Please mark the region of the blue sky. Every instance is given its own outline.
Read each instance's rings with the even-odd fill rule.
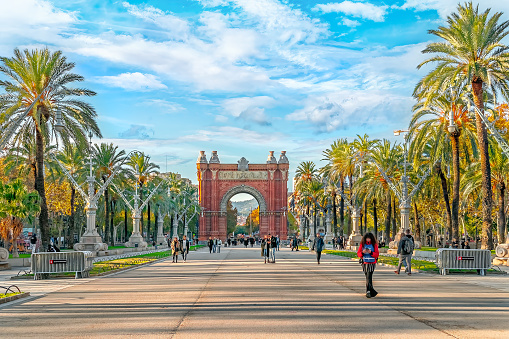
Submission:
[[[97,92],[97,96],[90,99],[98,113],[104,142],[112,142],[127,150],[137,149],[148,153],[161,169],[175,171],[196,181],[196,159],[200,150],[205,150],[208,157],[216,149],[223,163],[234,163],[243,156],[253,163],[265,162],[269,151],[287,150],[293,172],[299,162],[306,160],[320,161],[322,152],[337,138],[355,138],[356,134],[367,134],[374,138],[393,138],[393,130],[407,127],[411,114],[413,87],[426,70],[416,70],[416,65],[424,58],[420,51],[433,39],[426,31],[438,27],[456,7],[457,0],[344,1],[268,0],[186,0],[132,1],[82,0],[17,0],[4,2],[0,16],[0,56],[11,56],[14,48],[48,47],[62,50],[69,59],[77,64],[76,71],[86,77],[85,86]],[[509,12],[509,1],[484,0],[480,2],[482,9],[490,7],[495,11]]]

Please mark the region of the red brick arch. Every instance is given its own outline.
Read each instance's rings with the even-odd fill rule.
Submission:
[[[239,193],[249,193],[257,200],[260,207],[260,235],[268,234],[279,235],[281,239],[287,239],[287,187],[289,163],[284,150],[277,161],[272,150],[265,164],[249,164],[245,158],[240,159],[237,164],[221,164],[216,151],[214,151],[209,161],[202,150],[197,162],[200,204],[203,212],[200,217],[199,240],[205,240],[211,237],[217,237],[225,240],[227,235],[226,216],[226,204],[230,198]]]

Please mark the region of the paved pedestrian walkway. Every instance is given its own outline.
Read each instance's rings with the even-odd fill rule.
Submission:
[[[187,263],[174,264],[167,260],[111,276],[96,278],[20,303],[0,309],[0,337],[11,338],[36,337],[130,337],[191,338],[255,337],[298,338],[306,337],[333,338],[505,338],[509,337],[509,294],[502,282],[508,282],[507,277],[448,276],[444,277],[425,274],[395,275],[392,268],[380,267],[375,271],[374,284],[380,295],[373,299],[366,299],[364,295],[364,277],[358,264],[353,261],[332,256],[323,257],[321,265],[317,265],[313,254],[305,251],[292,252],[287,249],[277,252],[277,264],[264,264],[258,248],[223,248],[220,254],[210,254],[204,250],[190,253]]]

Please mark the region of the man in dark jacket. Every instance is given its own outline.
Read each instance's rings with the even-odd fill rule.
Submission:
[[[209,249],[209,253],[212,253],[213,245],[213,241],[211,237],[209,237],[208,244]]]
[[[188,253],[189,253],[190,247],[190,242],[188,241],[186,236],[184,235],[182,240],[181,241],[181,245],[183,261],[186,262]]]
[[[314,240],[312,250],[316,251],[317,259],[318,264],[320,264],[321,254],[322,251],[324,246],[324,242],[319,233],[317,233],[316,237]]]
[[[270,241],[270,252],[272,260],[272,263],[275,263],[275,257],[277,245],[277,239],[275,236],[271,236],[269,233]]]
[[[414,245],[414,240],[410,233],[409,228],[405,232],[401,234],[401,238],[398,244],[397,254],[399,254],[399,263],[396,271],[395,272],[396,274],[400,274],[400,270],[404,260],[406,263],[406,267],[405,271],[411,276],[411,258],[413,253]]]

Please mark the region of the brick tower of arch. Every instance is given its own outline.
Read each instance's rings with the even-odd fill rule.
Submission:
[[[213,151],[209,161],[206,156],[205,151],[201,151],[197,161],[200,204],[202,208],[199,224],[199,240],[205,240],[211,237],[221,238],[224,242],[227,235],[227,224],[226,209],[228,201],[235,195],[239,193],[248,193],[256,199],[260,208],[260,235],[268,234],[279,235],[281,239],[287,239],[287,187],[289,163],[284,150],[278,160],[273,156],[275,152],[271,151],[265,164],[250,164],[245,158],[241,158],[237,164],[221,164],[217,152]]]

